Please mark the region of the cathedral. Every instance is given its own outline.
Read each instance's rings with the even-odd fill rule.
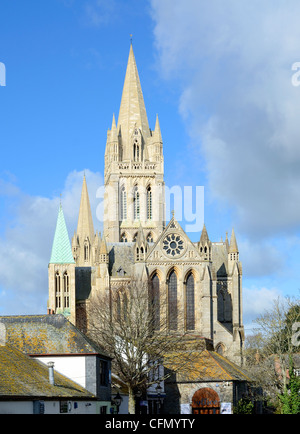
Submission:
[[[162,294],[166,297],[173,314],[169,324],[170,330],[187,332],[191,335],[212,340],[214,351],[241,366],[244,341],[244,331],[242,315],[242,269],[236,237],[233,229],[230,238],[215,242],[210,239],[205,224],[197,242],[192,242],[179,224],[174,214],[166,226],[163,142],[158,116],[154,130],[150,129],[134,53],[131,44],[118,119],[113,116],[111,129],[107,133],[105,156],[105,166],[104,225],[102,234],[95,233],[86,179],[84,175],[77,228],[72,239],[69,238],[61,204],[59,210],[49,267],[49,289],[48,314],[64,314],[72,323],[83,330],[85,326],[87,305],[94,293],[106,290],[115,290],[135,276],[139,276],[150,279],[158,297]],[[176,313],[180,314],[180,321],[176,321]]]

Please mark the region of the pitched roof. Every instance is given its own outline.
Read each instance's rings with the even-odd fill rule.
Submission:
[[[76,383],[68,379],[62,375],[56,372],[54,366],[54,377],[55,385],[51,385],[49,381],[49,374],[48,367],[40,362],[31,358],[10,345],[0,346],[0,400],[20,397],[35,398],[58,398],[95,399],[94,395]]]
[[[29,355],[36,355],[87,354],[99,354],[104,357],[109,358],[104,350],[90,340],[62,315],[37,315],[33,316],[14,316],[0,317],[1,333],[3,335],[3,327],[5,327],[5,342],[10,345]]]
[[[203,382],[208,381],[252,381],[244,370],[226,358],[215,352],[206,349],[198,352],[184,352],[176,354],[176,360],[173,355],[167,355],[166,360],[165,367],[171,370],[174,369],[173,360],[176,367],[179,367],[177,374],[177,382],[194,381],[199,381]]]
[[[50,264],[71,264],[75,263],[72,253],[72,251],[68,233],[65,221],[63,210],[61,204],[60,206],[57,221],[52,250],[50,261]]]

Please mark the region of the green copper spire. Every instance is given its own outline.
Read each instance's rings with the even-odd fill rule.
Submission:
[[[69,238],[64,216],[61,204],[59,210],[56,228],[51,255],[50,264],[71,264],[75,263],[72,253],[72,250]]]

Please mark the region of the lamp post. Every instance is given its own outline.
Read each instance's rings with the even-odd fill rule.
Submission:
[[[119,391],[116,396],[114,398],[114,402],[117,408],[117,414],[119,414],[119,408],[121,404],[122,400],[122,398],[120,394],[119,395]]]
[[[162,388],[159,383],[158,386],[156,388],[157,395],[158,401],[158,414],[160,414],[161,402],[161,394],[163,389]]]

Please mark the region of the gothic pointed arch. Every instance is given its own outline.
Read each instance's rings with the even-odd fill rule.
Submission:
[[[120,239],[121,242],[127,243],[128,241],[128,235],[125,230],[124,232],[122,232]]]
[[[154,236],[152,232],[149,232],[147,236],[147,242],[149,243],[153,243],[154,241]]]
[[[186,330],[190,330],[191,331],[195,330],[195,281],[194,274],[190,271],[187,276],[185,280],[185,324]]]
[[[153,202],[152,191],[151,185],[148,185],[146,189],[147,195],[147,220],[152,220],[153,216],[153,212],[152,205]]]
[[[224,323],[231,323],[232,321],[232,299],[231,295],[228,290],[227,283],[228,282],[224,281],[221,280],[217,282],[217,317],[219,322]]]
[[[158,273],[155,271],[152,275],[151,277],[149,295],[149,306],[153,321],[153,329],[155,330],[159,330],[160,328],[160,281]]]
[[[178,303],[177,299],[178,287],[178,280],[176,272],[174,268],[172,268],[168,276],[167,282],[168,290],[168,321],[169,329],[174,331],[177,330],[178,326]]]
[[[64,301],[64,305],[63,307],[68,309],[70,306],[70,280],[69,275],[67,271],[66,270],[63,276],[63,285]]]
[[[123,185],[121,187],[120,202],[120,206],[121,216],[120,214],[121,221],[127,220],[127,194],[125,185]]]
[[[56,309],[60,309],[61,307],[61,278],[60,273],[58,270],[55,274],[55,295],[56,299],[55,306]]]
[[[140,220],[140,192],[138,186],[139,185],[135,185],[133,191],[133,205],[134,209],[133,210],[134,220]]]

